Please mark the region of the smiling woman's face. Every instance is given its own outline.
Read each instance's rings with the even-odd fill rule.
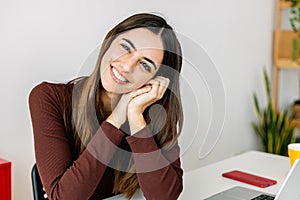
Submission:
[[[118,35],[104,55],[101,62],[101,81],[103,86],[106,91],[118,94],[122,94],[130,92],[142,86],[154,77],[154,76],[159,69],[162,61],[164,52],[163,49],[163,45],[160,36],[156,35],[152,32],[145,28],[136,28],[138,29],[133,29]]]

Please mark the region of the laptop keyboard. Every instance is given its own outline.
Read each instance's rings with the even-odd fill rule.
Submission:
[[[260,195],[256,197],[251,199],[252,200],[274,200],[275,198],[275,197],[263,194]]]

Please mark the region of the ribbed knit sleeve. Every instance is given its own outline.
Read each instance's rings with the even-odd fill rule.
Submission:
[[[147,200],[173,200],[177,199],[182,191],[183,186],[182,179],[183,172],[180,165],[180,160],[179,156],[180,152],[179,147],[177,144],[168,150],[162,149],[159,148],[152,135],[151,129],[147,126],[141,130],[137,133],[132,136],[126,137],[127,141],[131,148],[140,187],[143,193]]]
[[[106,163],[110,161],[114,154],[116,149],[124,137],[124,134],[107,122],[103,122],[91,140],[86,149],[77,160],[73,161],[73,153],[71,150],[71,145],[66,136],[63,119],[62,104],[60,94],[57,90],[56,86],[46,83],[42,83],[34,88],[31,92],[29,98],[29,103],[34,135],[34,139],[36,162],[43,185],[48,195],[49,199],[69,200],[76,200],[95,199],[93,195],[96,189],[105,196],[98,195],[98,199],[103,198],[111,193],[107,188],[98,188],[105,172],[107,168]],[[103,186],[106,187],[104,182]],[[106,185],[112,185],[108,183]]]

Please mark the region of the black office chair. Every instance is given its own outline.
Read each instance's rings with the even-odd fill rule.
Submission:
[[[40,179],[36,164],[34,164],[34,165],[31,172],[32,183],[33,191],[34,200],[48,200],[47,196],[43,188],[43,186]]]

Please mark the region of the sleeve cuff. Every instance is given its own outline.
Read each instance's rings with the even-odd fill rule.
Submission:
[[[131,148],[132,152],[137,153],[147,153],[155,151],[159,149],[159,148],[156,142],[153,137],[152,132],[148,126],[145,127],[138,132],[131,136],[126,137],[126,139]]]
[[[91,154],[97,159],[103,163],[103,164],[108,165],[118,146],[124,138],[125,136],[121,131],[109,123],[107,122],[103,122],[95,134],[91,141],[87,146],[86,150],[88,150],[90,154]]]
[[[117,128],[113,126],[113,125],[106,121],[103,121],[100,127],[100,130],[101,128],[103,132],[106,137],[112,142],[116,145],[120,145],[119,144],[124,137],[125,137],[124,133]]]

